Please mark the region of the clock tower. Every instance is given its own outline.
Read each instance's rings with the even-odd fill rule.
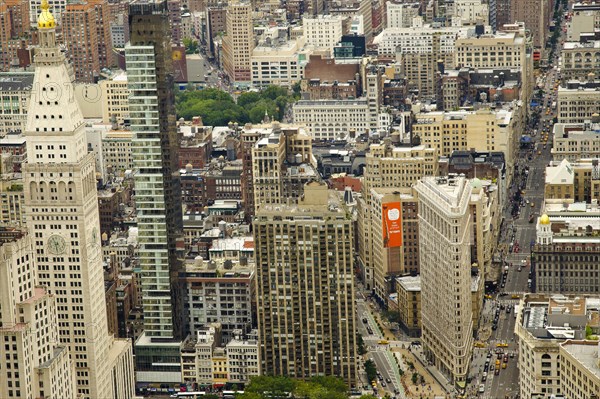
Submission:
[[[88,152],[83,117],[75,98],[72,81],[73,76],[63,53],[56,44],[55,23],[47,2],[43,0],[38,20],[39,46],[34,56],[35,72],[25,131],[28,151],[27,162],[23,167],[25,207],[28,229],[33,238],[39,284],[43,285],[56,297],[60,342],[68,346],[75,365],[78,393],[85,398],[98,398],[129,397],[133,396],[133,369],[129,375],[120,376],[118,386],[114,373],[115,363],[122,362],[132,365],[131,346],[128,341],[115,340],[108,332],[100,239],[98,234],[99,218],[94,155]]]

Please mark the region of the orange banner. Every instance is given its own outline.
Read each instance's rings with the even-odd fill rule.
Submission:
[[[384,247],[389,248],[402,246],[402,227],[401,202],[391,202],[382,205],[382,212]]]

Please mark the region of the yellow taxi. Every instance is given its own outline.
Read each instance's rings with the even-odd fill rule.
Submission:
[[[508,347],[508,344],[506,343],[497,343],[496,346],[497,347],[499,348]]]
[[[507,367],[507,363],[502,363],[502,369],[506,369]]]

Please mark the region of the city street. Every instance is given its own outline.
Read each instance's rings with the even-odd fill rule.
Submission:
[[[397,367],[389,350],[389,345],[380,345],[379,341],[383,339],[367,302],[362,298],[357,300],[356,304],[357,314],[357,325],[359,333],[362,335],[365,347],[368,352],[365,356],[368,359],[372,359],[375,364],[377,369],[381,374],[386,386],[382,387],[382,381],[378,381],[378,392],[385,391],[389,392],[392,397],[396,394],[393,392],[402,390]],[[371,329],[374,334],[370,334],[367,329],[367,324]],[[371,385],[370,382],[365,382],[366,385]],[[365,318],[368,323],[363,323]],[[390,383],[385,381],[391,381]]]
[[[470,374],[473,378],[470,393],[485,398],[515,398],[519,391],[518,386],[519,376],[517,362],[518,348],[514,338],[515,318],[514,307],[524,293],[532,291],[535,286],[530,268],[531,245],[535,242],[537,219],[543,211],[545,168],[551,160],[553,118],[556,112],[551,105],[556,99],[555,83],[559,77],[556,69],[550,68],[546,74],[543,87],[544,96],[539,106],[541,110],[538,124],[530,128],[528,132],[534,139],[534,148],[520,150],[516,171],[508,198],[512,201],[518,189],[523,192],[518,216],[512,217],[513,204],[509,203],[504,212],[505,222],[499,245],[503,249],[503,264],[496,274],[500,276],[498,292],[493,299],[486,300],[484,307],[482,332],[491,330],[491,335],[487,341],[482,337],[485,347],[475,349]],[[504,358],[499,359],[496,350],[508,355],[505,369],[503,368]],[[483,375],[487,358],[490,361],[484,382]],[[478,393],[478,387],[483,383],[485,387],[484,394]],[[558,65],[559,51],[550,65]],[[500,364],[498,376],[495,371],[497,358]],[[548,141],[543,140],[544,128],[548,136]],[[497,313],[496,329],[491,329]],[[507,268],[506,279],[501,276]],[[520,188],[525,181],[524,190]],[[528,167],[528,172],[523,171]]]

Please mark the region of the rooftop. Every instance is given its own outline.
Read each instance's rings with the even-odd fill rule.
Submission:
[[[596,40],[592,41],[583,43],[579,42],[565,42],[563,46],[563,49],[567,50],[580,49],[588,49],[592,48],[599,49],[600,47],[600,41]]]
[[[6,73],[0,73],[0,91],[27,91],[31,90],[34,78],[34,72],[24,72],[14,73],[8,72]]]
[[[396,278],[396,282],[406,291],[415,292],[420,292],[421,290],[421,277],[419,276],[407,276],[403,277],[400,277]]]
[[[582,123],[569,123],[571,124],[559,123],[555,124],[553,128],[553,133],[555,140],[568,139],[581,139],[600,138],[600,123],[593,123],[589,121]],[[557,148],[555,144],[553,150]]]
[[[598,341],[573,341],[569,340],[562,344],[561,345],[563,350],[579,361],[587,370],[596,376],[596,378],[600,378],[599,353],[599,345]]]
[[[531,334],[536,338],[541,339],[554,339],[558,340],[575,339],[581,339],[585,337],[585,327],[587,323],[587,318],[586,297],[569,297],[559,294],[548,296],[544,295],[528,294],[525,298],[525,307],[522,311],[521,325]]]
[[[563,159],[558,165],[554,166],[550,166],[546,167],[546,173],[545,184],[565,184],[569,185],[573,184],[574,180],[574,175],[573,170],[570,164],[567,159]]]
[[[300,100],[295,103],[294,106],[299,108],[303,107],[320,106],[334,106],[338,107],[357,106],[367,106],[368,103],[366,98],[361,98],[354,99],[348,99],[330,100],[326,99],[320,100]]]
[[[217,239],[212,242],[212,247],[208,250],[213,252],[220,251],[254,251],[254,242],[253,237],[235,237],[233,238]]]

